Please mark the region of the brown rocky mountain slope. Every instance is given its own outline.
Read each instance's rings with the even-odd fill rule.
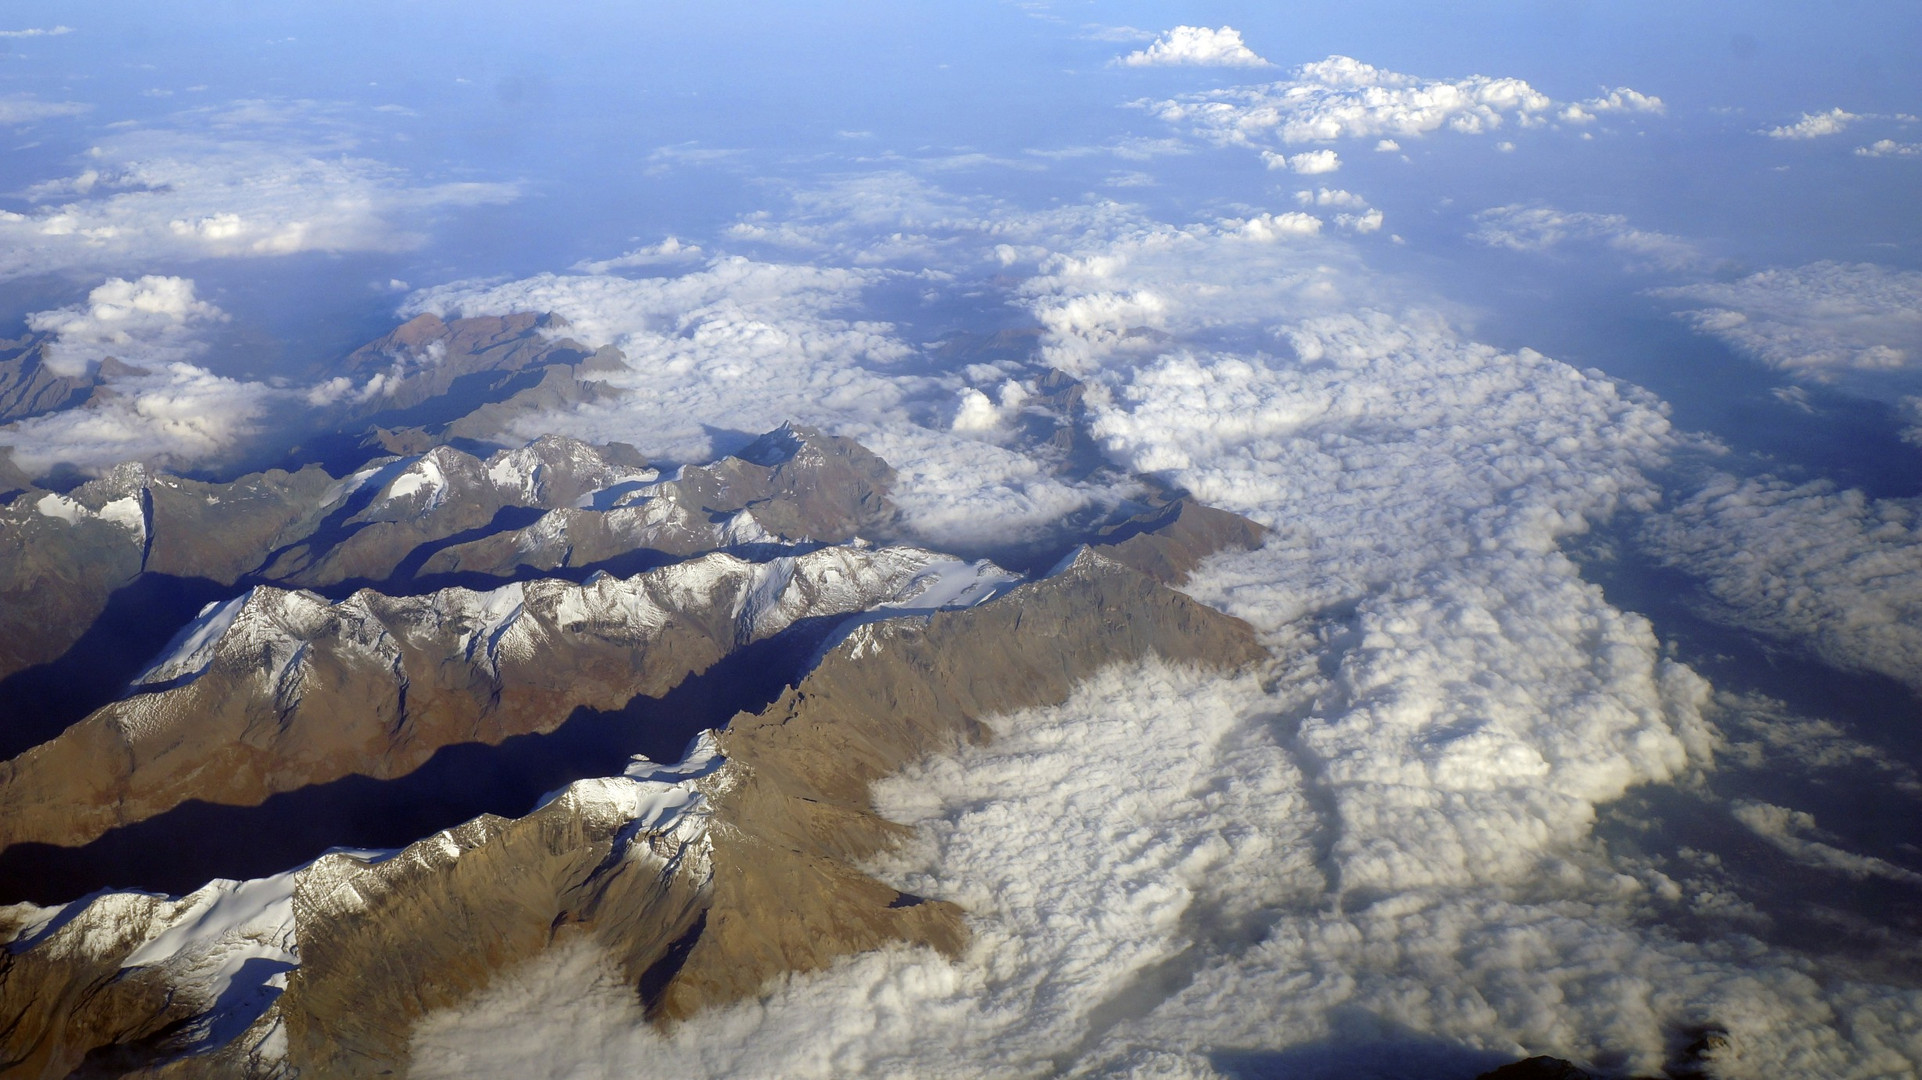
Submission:
[[[69,910],[10,909],[15,938],[0,965],[0,1076],[58,1075],[91,1065],[152,1076],[370,1076],[405,1070],[407,1038],[417,1018],[483,987],[493,973],[569,939],[588,938],[612,957],[663,1021],[751,994],[781,972],[815,970],[848,953],[902,940],[955,950],[966,937],[960,911],[940,901],[905,896],[859,871],[857,861],[895,841],[901,830],[871,813],[867,785],[916,758],[990,736],[997,713],[1063,701],[1077,682],[1104,666],[1154,656],[1232,669],[1262,658],[1249,627],[1087,551],[1052,575],[969,609],[858,622],[789,693],[758,714],[740,716],[675,770],[639,765],[626,777],[580,781],[523,819],[481,818],[382,859],[331,854],[279,884],[210,887],[217,895],[171,902],[115,892]],[[259,899],[223,921],[206,915],[251,887]],[[190,921],[199,936],[167,934]]]
[[[333,604],[312,593],[261,586],[210,609],[177,638],[175,648],[136,680],[135,693],[105,707],[41,745],[0,766],[0,848],[28,841],[74,846],[187,801],[251,805],[273,794],[356,774],[385,778],[408,774],[444,746],[551,731],[579,708],[615,710],[639,695],[656,697],[735,650],[801,623],[891,605],[908,608],[978,602],[1014,579],[988,563],[967,564],[918,549],[835,546],[755,564],[719,552],[624,579],[601,574],[580,585],[555,578],[512,583],[484,593],[459,588],[396,598],[365,590]]]

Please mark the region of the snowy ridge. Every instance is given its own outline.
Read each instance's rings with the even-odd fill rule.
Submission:
[[[514,583],[486,593],[471,594],[474,604],[471,613],[475,623],[463,638],[463,654],[471,663],[484,657],[489,667],[497,672],[504,647],[517,657],[532,655],[531,642],[525,632],[509,639],[525,611],[525,591],[522,583]]]
[[[647,546],[677,537],[693,538],[697,543],[713,546],[765,542],[772,539],[746,509],[739,512],[728,521],[716,525],[706,514],[681,502],[679,489],[671,484],[654,484],[633,489],[615,500],[614,506],[604,513],[610,530],[635,546]]]
[[[257,586],[230,600],[208,605],[194,622],[177,634],[162,657],[133,682],[136,689],[191,682],[217,664],[256,676],[281,699],[296,690],[308,644],[325,636],[387,668],[398,663],[400,649],[362,593],[332,605],[315,593]]]
[[[807,537],[794,537],[784,538],[768,531],[755,516],[750,508],[738,511],[721,523],[718,530],[718,539],[723,546],[736,547],[752,544],[776,542],[784,539],[795,542],[805,542]]]
[[[579,587],[552,580],[530,582],[526,587],[529,604],[546,613],[548,619],[564,631],[573,632],[595,628],[622,628],[637,631],[654,632],[666,624],[669,613],[647,589],[633,587],[633,579],[620,579],[604,573],[596,573]]]
[[[337,481],[322,494],[319,505],[323,509],[334,506],[370,485],[384,485],[391,476],[407,466],[408,458],[392,458],[378,461]]]
[[[15,950],[44,949],[75,957],[120,955],[121,971],[161,968],[171,992],[200,1012],[191,1022],[169,1034],[169,1043],[186,1055],[208,1050],[234,1039],[265,1012],[285,988],[287,975],[298,963],[293,897],[296,879],[307,866],[246,882],[219,878],[180,898],[135,891],[108,892],[58,907],[38,909],[12,944]],[[352,856],[371,859],[385,853],[353,850]]]
[[[577,782],[564,791],[578,799],[599,798],[616,803],[622,816],[645,834],[682,833],[681,839],[705,838],[707,794],[696,783],[720,772],[726,763],[713,730],[704,731],[689,744],[680,763],[661,765],[642,755],[635,755],[621,777]]]
[[[293,942],[293,880],[296,870],[242,882],[218,879],[181,899],[165,929],[123,958],[122,969],[185,961],[201,977],[192,980],[200,990],[216,1001],[226,992],[248,959],[261,958],[289,967],[298,961]]]
[[[562,501],[554,486],[559,479],[572,478],[586,493],[572,497],[573,504],[592,504],[595,494],[620,485],[650,482],[659,478],[658,469],[632,468],[610,464],[596,449],[577,440],[546,434],[525,447],[497,452],[485,461],[487,477],[503,497],[526,505],[555,506]]]
[[[1105,567],[1112,568],[1119,565],[1095,552],[1090,546],[1084,544],[1076,547],[1065,555],[1041,577],[1045,579],[1073,572],[1086,572]]]
[[[738,617],[742,641],[768,637],[803,618],[816,615],[865,612],[864,620],[975,605],[1020,582],[1020,577],[984,560],[973,563],[919,548],[895,547],[872,549],[854,544],[821,548],[800,556],[779,558],[755,565],[756,584],[745,593]]]
[[[604,490],[620,493],[658,479],[658,470],[612,465],[593,447],[574,439],[548,435],[516,449],[498,451],[484,461],[450,446],[438,446],[418,456],[394,459],[344,480],[331,501],[372,482],[386,485],[368,511],[386,515],[403,508],[416,515],[429,515],[458,498],[478,495],[505,504],[553,509],[615,501],[616,494],[596,499]]]
[[[1020,577],[985,561],[972,563],[915,547],[872,548],[857,542],[757,563],[716,552],[624,579],[598,573],[579,585],[558,578],[513,582],[485,592],[455,587],[420,596],[391,597],[366,589],[331,605],[319,594],[262,586],[205,607],[133,683],[135,694],[116,705],[116,721],[132,736],[152,735],[168,723],[183,722],[165,703],[164,691],[192,682],[216,668],[239,680],[256,680],[283,710],[299,700],[316,645],[400,676],[403,647],[461,660],[499,679],[504,665],[535,663],[555,634],[576,634],[632,642],[656,635],[676,613],[725,612],[737,644],[766,639],[809,617],[850,615],[869,619],[971,606],[1019,584]]]
[[[300,960],[300,939],[308,919],[354,912],[395,887],[388,867],[446,869],[495,834],[478,821],[435,833],[396,852],[338,848],[309,863],[275,875],[243,881],[218,879],[180,898],[133,891],[109,892],[62,907],[17,906],[11,911],[26,916],[13,944],[14,950],[47,949],[64,956],[115,957],[123,973],[162,968],[167,988],[198,1015],[169,1034],[168,1045],[182,1055],[206,1053],[244,1038],[258,1057],[278,1058],[278,1014],[272,1011]],[[709,794],[729,786],[715,733],[708,731],[695,738],[679,763],[661,764],[637,755],[621,775],[580,779],[542,799],[531,813],[577,819],[612,834],[615,858],[656,865],[662,874],[692,875],[701,887],[712,877]]]
[[[869,606],[866,610],[842,623],[836,633],[823,642],[810,666],[833,649],[846,646],[850,659],[859,659],[869,652],[880,653],[886,632],[883,620],[973,607],[993,599],[1024,583],[1024,578],[985,560],[973,562],[908,548],[927,558],[914,569],[894,595]]]
[[[144,543],[150,530],[145,489],[154,480],[144,467],[136,463],[127,463],[116,467],[100,477],[77,487],[67,494],[47,492],[36,495],[29,491],[0,508],[0,521],[11,527],[29,527],[47,518],[71,526],[97,521],[129,530],[138,541]]]

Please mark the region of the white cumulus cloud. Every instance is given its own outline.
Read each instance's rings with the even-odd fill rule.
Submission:
[[[1264,152],[1264,160],[1270,169],[1280,169],[1285,168],[1302,175],[1315,175],[1331,173],[1340,170],[1340,160],[1338,154],[1333,150],[1324,149],[1287,155]]]
[[[1580,124],[1592,122],[1600,115],[1615,113],[1648,113],[1661,114],[1667,109],[1659,97],[1643,94],[1628,87],[1618,87],[1593,98],[1571,103],[1562,109],[1557,115],[1563,121]]]
[[[193,280],[178,277],[147,275],[133,281],[115,277],[92,290],[83,304],[30,314],[26,321],[30,330],[55,335],[46,353],[46,365],[57,373],[70,376],[83,374],[109,355],[134,365],[183,358],[199,350],[201,344],[194,335],[204,324],[228,318],[217,306],[197,298]]]
[[[1863,119],[1861,115],[1848,112],[1837,106],[1826,112],[1806,113],[1798,120],[1790,124],[1773,127],[1764,132],[1768,137],[1777,139],[1800,140],[1812,139],[1840,133],[1856,121]]]
[[[1224,26],[1217,29],[1183,25],[1159,35],[1147,48],[1134,51],[1119,59],[1117,63],[1128,66],[1228,66],[1249,67],[1270,66],[1268,62],[1248,48],[1237,30]]]
[[[1289,144],[1365,137],[1378,139],[1377,149],[1399,148],[1398,139],[1416,137],[1443,129],[1471,135],[1498,130],[1510,122],[1525,128],[1547,124],[1559,103],[1521,79],[1475,75],[1455,80],[1422,78],[1369,65],[1350,57],[1337,55],[1298,67],[1289,79],[1264,85],[1208,91],[1151,104],[1150,108],[1159,118],[1217,144],[1255,146],[1270,142]],[[1661,100],[1623,88],[1573,106],[1586,118],[1597,112],[1661,112]]]
[[[587,274],[606,274],[615,270],[681,264],[698,261],[705,255],[701,246],[684,242],[673,236],[668,236],[658,243],[641,247],[612,258],[599,260],[581,260],[570,269]]]
[[[1854,152],[1857,156],[1870,157],[1911,157],[1922,156],[1922,144],[1898,142],[1892,139],[1884,138],[1862,147],[1858,147]]]

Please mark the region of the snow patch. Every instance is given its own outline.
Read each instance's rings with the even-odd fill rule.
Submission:
[[[448,487],[446,474],[435,460],[435,455],[430,453],[418,459],[390,483],[382,503],[388,503],[412,497],[422,492],[426,493],[421,508],[422,513],[436,509],[446,498]]]
[[[75,501],[57,494],[50,493],[40,498],[35,507],[41,515],[59,519],[74,524],[94,516],[92,511]]]
[[[257,957],[293,966],[298,959],[293,940],[293,895],[296,870],[249,881],[216,880],[184,898],[183,909],[171,920],[170,926],[122,960],[122,969],[160,964],[193,954],[216,950],[221,954],[198,984],[215,1000],[224,994],[245,962]]]
[[[41,516],[58,519],[72,525],[91,520],[98,520],[126,528],[144,538],[146,528],[145,515],[137,494],[110,501],[96,511],[73,499],[51,492],[42,497],[33,505]]]
[[[218,654],[220,642],[257,591],[251,589],[228,600],[211,602],[202,608],[195,619],[175,635],[164,654],[131,683],[135,687],[189,680],[205,672]]]
[[[485,658],[486,665],[497,672],[503,655],[516,659],[525,659],[532,653],[525,635],[511,635],[525,611],[525,585],[516,582],[488,592],[468,594],[474,605],[471,615],[476,624],[461,638],[463,655],[471,662]]]

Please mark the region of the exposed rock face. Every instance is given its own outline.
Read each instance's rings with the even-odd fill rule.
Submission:
[[[292,474],[273,469],[226,484],[202,483],[128,464],[62,495],[38,490],[25,491],[0,510],[0,610],[7,615],[0,627],[0,677],[62,655],[104,610],[108,597],[144,572],[230,583],[257,564],[264,552],[316,525],[333,479],[316,466]]]
[[[904,896],[855,869],[855,862],[895,841],[901,830],[870,810],[868,784],[919,756],[988,737],[996,713],[1065,700],[1075,683],[1099,668],[1156,654],[1174,661],[1234,668],[1262,657],[1249,627],[1085,551],[1055,574],[973,608],[861,621],[781,700],[703,742],[675,769],[638,763],[626,777],[584,781],[520,820],[485,817],[427,839],[382,862],[331,855],[293,875],[286,934],[299,965],[286,975],[286,991],[226,1045],[158,1064],[150,1076],[371,1076],[405,1069],[406,1037],[417,1018],[483,987],[491,972],[529,958],[568,935],[589,934],[633,980],[652,1014],[666,1020],[752,994],[778,973],[819,969],[840,956],[893,941],[919,942],[952,952],[966,940],[960,912],[948,903]],[[174,1016],[159,999],[74,992],[42,1005],[32,989],[84,953],[74,984],[128,964],[135,980],[167,967],[167,956],[144,968],[132,961],[162,915],[124,933],[90,933],[96,921],[112,923],[114,894],[96,899],[51,932],[45,910],[14,916],[36,921],[0,967],[0,1060],[35,1060],[45,1075],[137,1045],[178,1055],[204,1046],[160,1045],[152,1036]],[[203,955],[211,946],[197,944],[166,955]]]
[[[309,1076],[379,1073],[403,1055],[408,1028],[422,1009],[452,1004],[501,965],[540,951],[575,918],[613,907],[643,970],[685,932],[710,875],[703,798],[684,778],[659,769],[636,776],[581,781],[520,820],[482,817],[400,851],[330,854],[297,871],[246,883],[218,882],[179,900],[114,892],[64,909],[1,909],[30,924],[0,964],[0,1076],[65,1076],[71,1070],[109,1075],[270,1075],[293,1051]]]
[[[555,315],[520,313],[499,317],[487,316],[444,321],[432,314],[422,314],[349,355],[340,366],[351,393],[341,405],[346,416],[371,416],[407,410],[435,400],[462,407],[457,416],[482,403],[452,393],[460,380],[480,376],[540,372],[551,366],[580,364],[594,353],[563,335],[568,323]]]
[[[492,389],[513,391],[506,396],[487,401],[453,420],[435,424],[419,424],[394,430],[376,429],[388,451],[394,453],[420,453],[436,445],[463,439],[485,442],[500,442],[500,433],[514,430],[524,418],[560,413],[619,397],[625,392],[604,380],[607,374],[626,369],[624,357],[613,347],[605,347],[577,362],[566,362],[565,355],[539,368],[538,380],[528,384],[534,373],[524,369]]]
[[[67,495],[29,489],[0,510],[0,611],[7,616],[0,630],[0,677],[62,654],[105,607],[110,594],[139,573],[146,562],[149,514],[144,485],[117,474],[81,486]]]
[[[1200,503],[1186,495],[1098,531],[1093,547],[1104,556],[1168,584],[1183,584],[1206,556],[1231,548],[1252,549],[1261,546],[1269,533],[1264,527],[1241,516]]]
[[[111,358],[97,368],[74,375],[64,375],[51,370],[45,362],[50,337],[31,336],[18,341],[0,341],[0,424],[81,405],[91,396],[101,376],[138,371]]]
[[[328,503],[340,511],[313,533],[276,551],[257,572],[262,579],[302,587],[322,587],[349,581],[385,581],[395,576],[410,557],[424,546],[486,528],[506,509],[542,510],[570,506],[591,493],[616,485],[655,479],[657,474],[628,455],[614,455],[571,439],[548,435],[521,449],[500,451],[486,459],[443,445],[414,457],[379,460],[342,481]]]
[[[246,579],[311,589],[367,582],[402,588],[415,577],[469,572],[506,579],[535,570],[588,566],[650,550],[658,562],[756,542],[812,540],[831,543],[885,531],[895,512],[886,495],[894,474],[883,461],[851,441],[792,426],[764,436],[739,456],[682,471],[680,479],[663,483],[630,446],[595,447],[555,435],[483,458],[444,445],[414,457],[380,459],[339,482],[312,465],[293,474],[273,469],[223,484],[203,483],[127,464],[64,495],[34,489],[17,496],[0,513],[0,678],[63,655],[104,611],[109,597],[145,572],[231,585]]]
[[[843,542],[862,535],[886,535],[893,526],[897,512],[887,497],[896,475],[884,461],[851,440],[789,424],[758,439],[736,455],[710,465],[685,467],[673,481],[611,492],[594,506],[558,508],[526,526],[440,549],[421,566],[421,574],[474,573],[505,577],[524,569],[547,570],[595,565],[641,549],[672,557],[760,542]]]
[[[718,743],[742,779],[736,793],[715,803],[716,894],[706,928],[659,1002],[660,1014],[675,1018],[747,995],[784,970],[819,970],[839,955],[876,945],[860,907],[827,916],[776,899],[820,867],[854,863],[895,842],[900,828],[872,813],[869,786],[913,759],[991,737],[991,718],[1017,709],[1065,702],[1077,683],[1103,667],[1156,655],[1171,661],[1234,670],[1265,656],[1248,625],[1196,603],[1125,568],[1085,551],[1060,572],[976,608],[858,625],[799,685],[758,715],[736,717]]]
[[[1475,1080],[1590,1080],[1591,1074],[1565,1060],[1548,1056],[1536,1056],[1503,1066],[1480,1075]]]
[[[273,794],[358,773],[385,779],[411,772],[444,746],[553,730],[577,708],[615,709],[638,695],[658,696],[738,647],[776,634],[801,620],[891,606],[912,607],[978,602],[1014,580],[989,564],[966,564],[919,549],[833,547],[753,565],[721,552],[626,579],[600,575],[581,585],[550,578],[481,592],[455,588],[414,597],[390,597],[366,589],[334,604],[314,594],[261,586],[207,610],[136,683],[135,691],[0,767],[0,849],[26,840],[74,846],[192,799],[250,806]]]
[[[0,1077],[63,1077],[78,1070],[89,1058],[135,1060],[141,1047],[214,1007],[215,997],[182,987],[190,981],[164,970],[123,972],[124,962],[171,927],[196,904],[199,895],[175,899],[139,893],[116,893],[98,898],[72,919],[64,910],[0,909],[0,936],[19,935],[0,956],[0,1066]]]
[[[0,678],[61,656],[102,612],[107,598],[143,571],[230,584],[322,524],[332,479],[316,466],[258,473],[227,484],[203,484],[128,464],[63,496],[39,490],[0,452],[0,493],[23,490],[0,513]],[[605,391],[604,384],[580,382],[581,375],[622,365],[617,350],[591,353],[560,335],[565,323],[553,317],[526,314],[445,321],[423,315],[351,355],[337,384],[327,424],[340,431],[360,430],[369,418],[388,417],[407,423],[438,422],[443,428],[477,408],[531,408],[541,396],[587,400]],[[44,342],[0,343],[0,422],[86,404],[114,375],[140,373],[110,358],[85,376],[58,376],[44,366]],[[130,564],[118,534],[88,526],[70,502],[96,512],[131,495],[149,506],[138,559]],[[61,534],[34,520],[36,510],[77,527]],[[31,608],[13,602],[17,591],[39,585]],[[483,515],[481,506],[461,503],[462,515]],[[339,559],[350,566],[362,552],[349,549]],[[424,450],[444,440],[417,434]],[[498,505],[470,525],[485,525]],[[370,536],[359,548],[379,547]],[[537,396],[509,407],[528,392]],[[30,623],[16,613],[35,612]]]
[[[550,732],[578,709],[611,710],[663,693],[735,653],[711,683],[779,654],[758,704],[804,655],[813,669],[763,712],[741,714],[674,768],[640,761],[623,776],[578,781],[522,818],[482,816],[391,853],[337,853],[271,878],[215,882],[180,898],[112,891],[56,909],[0,907],[0,1076],[360,1076],[405,1070],[408,1038],[418,1018],[482,988],[495,973],[572,937],[607,951],[661,1023],[758,992],[767,979],[901,940],[957,952],[967,937],[962,911],[942,900],[905,896],[857,868],[902,832],[870,811],[868,784],[915,758],[988,736],[997,713],[1060,701],[1096,669],[1148,656],[1233,668],[1262,656],[1249,628],[1155,583],[1180,581],[1212,550],[1262,542],[1258,526],[1179,498],[1094,531],[1095,546],[1027,585],[989,564],[860,542],[899,535],[889,465],[854,442],[790,424],[728,458],[663,477],[631,448],[550,437],[498,452],[482,441],[526,415],[616,393],[596,377],[625,363],[614,349],[584,350],[552,316],[444,320],[421,316],[350,356],[324,410],[337,477],[316,465],[206,484],[131,464],[62,495],[0,470],[0,492],[26,489],[0,508],[0,680],[0,693],[86,665],[106,612],[132,611],[165,633],[209,596],[217,597],[144,671],[159,634],[129,654],[100,693],[57,714],[67,729],[0,766],[0,849],[25,841],[76,846],[190,800],[240,805],[346,776],[401,777],[446,746]],[[1107,468],[1085,430],[1081,384],[1057,372],[1034,382],[1021,435],[1067,471]],[[0,362],[0,410],[73,407],[95,388],[32,374],[23,353]],[[143,601],[156,581],[185,591],[158,617]],[[981,347],[1031,351],[1019,333]],[[1025,565],[1047,566],[1056,554],[1037,545]],[[138,670],[125,697],[95,708]]]

